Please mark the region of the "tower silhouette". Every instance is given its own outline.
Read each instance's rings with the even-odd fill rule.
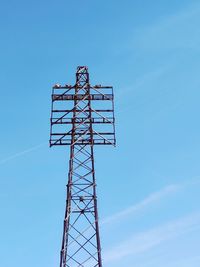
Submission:
[[[99,85],[91,86],[89,78],[88,68],[84,66],[77,67],[75,85],[63,85],[57,84],[53,87],[52,98],[50,141],[50,146],[61,146],[66,145],[70,146],[70,153],[66,207],[64,220],[62,244],[60,256],[60,267],[102,267],[101,250],[99,228],[97,203],[96,184],[94,161],[94,145],[115,145],[116,141],[115,136],[115,129],[113,88],[110,86],[103,86]]]

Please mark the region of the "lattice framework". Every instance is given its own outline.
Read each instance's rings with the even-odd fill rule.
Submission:
[[[60,267],[76,267],[80,266],[85,267],[102,267],[101,250],[98,217],[96,188],[96,184],[94,162],[94,145],[115,145],[115,138],[113,92],[113,88],[109,86],[100,86],[102,85],[90,86],[88,68],[81,66],[77,68],[76,78],[76,82],[74,86],[68,85],[62,86],[57,84],[53,87],[52,100],[51,127],[50,146],[66,145],[70,145],[70,153],[66,208],[64,221],[62,245],[60,256]],[[102,128],[106,129],[103,132]]]

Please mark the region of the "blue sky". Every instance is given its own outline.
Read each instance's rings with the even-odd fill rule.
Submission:
[[[65,201],[65,188],[68,166],[68,148],[48,149],[51,86],[56,83],[73,83],[76,66],[87,65],[90,71],[91,81],[95,84],[110,84],[114,86],[116,101],[116,114],[117,148],[108,147],[96,148],[96,167],[104,267],[133,267],[200,267],[199,251],[200,241],[200,151],[200,131],[199,116],[200,80],[199,76],[200,60],[200,2],[191,0],[145,1],[126,0],[48,1],[1,0],[0,25],[1,34],[0,51],[1,55],[0,70],[1,97],[0,101],[1,121],[0,180],[0,208],[1,212],[0,243],[0,265],[6,267],[26,267],[28,262],[29,267],[51,267],[58,266]]]

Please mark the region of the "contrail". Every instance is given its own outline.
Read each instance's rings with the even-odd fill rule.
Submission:
[[[126,257],[136,255],[147,252],[155,247],[160,245],[168,240],[172,240],[178,237],[191,232],[199,231],[200,227],[200,214],[198,211],[197,213],[193,213],[169,222],[146,231],[135,234],[109,250],[105,253],[104,258],[105,262],[112,262],[119,261]]]
[[[44,142],[28,149],[22,151],[8,157],[0,160],[0,165],[1,165],[7,162],[16,158],[24,155],[38,149],[43,146],[48,144],[46,143],[48,142]]]
[[[166,197],[171,194],[178,192],[181,188],[182,186],[178,184],[173,184],[165,187],[159,191],[153,193],[148,196],[140,202],[129,207],[110,216],[106,218],[101,221],[101,224],[110,223],[120,219],[122,219],[126,216],[131,215],[144,209],[150,205],[159,201],[163,198]]]

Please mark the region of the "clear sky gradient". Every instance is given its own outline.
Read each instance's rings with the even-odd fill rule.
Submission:
[[[98,187],[99,212],[101,223],[102,250],[104,267],[200,267],[199,249],[200,245],[200,124],[199,119],[200,103],[200,2],[192,0],[142,0],[89,0],[27,1],[2,0],[0,11],[0,29],[1,33],[0,52],[0,80],[1,88],[0,109],[1,113],[0,166],[0,267],[58,267],[65,202],[65,186],[67,179],[69,147],[48,149],[51,86],[56,83],[74,83],[76,67],[80,65],[88,65],[92,84],[113,85],[115,90],[117,143],[117,148],[105,147],[96,147],[96,171]]]

